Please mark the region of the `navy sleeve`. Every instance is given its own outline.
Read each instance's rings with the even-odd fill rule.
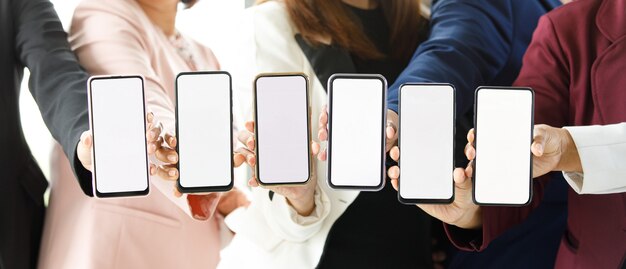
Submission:
[[[457,88],[457,112],[460,116],[473,106],[473,94],[476,87],[484,84],[494,78],[506,64],[510,54],[513,34],[511,3],[507,1],[495,0],[441,0],[433,7],[430,25],[430,33],[428,39],[419,46],[409,64],[389,89],[387,101],[388,108],[396,112],[398,108],[398,91],[401,85],[408,82],[441,83],[451,83]]]
[[[32,95],[38,106],[46,125],[55,139],[60,142],[78,180],[81,187],[86,195],[92,196],[91,173],[82,167],[76,156],[76,147],[83,131],[89,130],[87,104],[87,83],[88,75],[79,64],[68,43],[66,34],[52,4],[47,0],[17,0],[12,2],[15,14],[16,52],[19,59],[30,71],[29,87]]]

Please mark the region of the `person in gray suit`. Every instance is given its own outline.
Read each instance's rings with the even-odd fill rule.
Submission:
[[[47,181],[32,155],[23,134],[19,111],[19,95],[24,68],[28,68],[30,72],[29,89],[37,104],[46,125],[55,139],[62,145],[82,189],[86,195],[92,196],[91,157],[91,136],[89,130],[86,86],[89,75],[82,69],[68,44],[66,34],[52,4],[47,0],[0,0],[0,170],[2,174],[0,178],[0,269],[36,268],[45,210],[43,195],[48,185]],[[148,141],[150,152],[161,151],[174,152],[171,148],[157,143],[159,136],[154,136]],[[150,124],[148,132],[161,132],[159,124]],[[161,167],[154,167],[151,172],[156,174]]]

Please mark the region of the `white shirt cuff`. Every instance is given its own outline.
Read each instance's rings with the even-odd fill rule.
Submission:
[[[576,192],[580,194],[603,194],[621,192],[626,191],[626,167],[623,165],[624,157],[620,157],[626,150],[626,136],[625,129],[626,123],[612,125],[565,127],[572,137],[576,145],[581,162],[582,168],[584,173],[578,173],[564,172],[565,179]]]

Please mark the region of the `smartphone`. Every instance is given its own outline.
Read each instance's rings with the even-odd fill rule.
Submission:
[[[328,118],[327,179],[329,186],[334,189],[349,189],[367,191],[376,191],[382,189],[385,183],[385,149],[386,101],[387,81],[382,75],[372,74],[335,74],[328,79]]]
[[[92,152],[94,192],[97,197],[121,197],[147,195],[149,191],[149,171],[146,141],[146,127],[144,97],[144,79],[140,76],[94,76],[88,80],[89,118],[93,139],[93,148]]]
[[[475,112],[474,116],[475,136],[474,145],[476,150],[476,154],[473,166],[473,196],[475,204],[484,205],[526,205],[530,202],[532,195],[532,155],[530,150],[533,134],[534,91],[529,88],[501,87],[479,87],[475,93]]]
[[[233,146],[232,81],[229,72],[213,71],[211,72],[187,72],[178,74],[175,84],[176,88],[176,119],[177,149],[179,156],[179,161],[177,165],[179,172],[177,187],[181,193],[213,192],[232,190],[234,177],[233,168]]]
[[[430,203],[451,203],[454,199],[454,182],[453,178],[454,162],[455,108],[455,88],[450,84],[405,84],[400,87],[399,94],[399,131],[398,142],[400,150],[400,158],[399,162],[400,172],[398,198],[400,202],[407,204]]]
[[[254,82],[255,137],[256,141],[255,151],[256,155],[256,177],[260,185],[280,185],[305,184],[311,178],[311,171],[309,98],[308,93],[309,82],[306,75],[297,73],[290,74],[278,73],[269,73],[259,75]]]

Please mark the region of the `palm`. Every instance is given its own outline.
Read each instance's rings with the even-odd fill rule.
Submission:
[[[468,178],[463,184],[455,184],[455,198],[453,203],[449,204],[436,205],[430,204],[417,204],[420,208],[430,215],[435,217],[446,223],[457,223],[470,208],[473,211],[478,209],[478,206],[473,203],[472,196],[471,182]]]

